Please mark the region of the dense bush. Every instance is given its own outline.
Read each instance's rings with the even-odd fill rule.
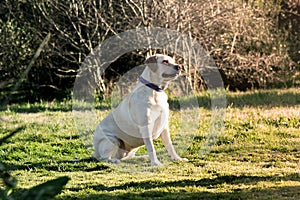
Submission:
[[[87,55],[102,41],[120,32],[130,29],[146,26],[168,28],[184,33],[197,40],[214,59],[222,74],[226,85],[233,90],[244,90],[253,88],[284,87],[292,86],[298,83],[299,73],[300,48],[299,23],[300,5],[292,1],[229,0],[221,1],[189,0],[172,1],[168,0],[156,1],[134,0],[127,1],[99,0],[85,1],[81,0],[67,1],[55,0],[51,1],[43,0],[3,0],[0,4],[0,85],[1,101],[6,98],[21,100],[37,100],[41,98],[64,98],[70,94],[78,68]],[[104,94],[108,94],[118,76],[124,73],[131,67],[140,64],[148,52],[144,50],[128,53],[112,64],[117,67],[121,63],[131,63],[120,70],[109,70],[101,77],[105,84],[99,85],[99,90]],[[195,89],[205,88],[201,77],[193,71],[190,65],[186,74],[190,77],[191,83]],[[44,46],[39,46],[50,33],[50,38]],[[35,57],[38,48],[43,52]],[[157,50],[151,49],[152,53]]]
[[[159,3],[153,2],[153,24],[156,26],[163,26],[181,31],[190,35],[200,41],[213,58],[223,75],[225,84],[232,90],[244,90],[254,88],[263,88],[283,86],[287,87],[293,85],[299,73],[299,55],[300,45],[295,45],[296,35],[299,39],[299,29],[296,27],[285,27],[279,24],[278,17],[289,11],[283,10],[283,2],[259,1],[249,1],[245,2],[239,1],[194,1],[188,2],[186,1],[176,2],[163,1]],[[296,68],[298,65],[298,73],[296,76]],[[288,19],[286,23],[291,23]],[[290,31],[294,31],[293,35]],[[300,12],[298,11],[298,17]]]

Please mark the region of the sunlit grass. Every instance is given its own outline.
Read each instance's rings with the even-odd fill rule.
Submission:
[[[98,162],[89,159],[92,152],[83,145],[74,125],[71,102],[42,102],[34,104],[11,105],[0,110],[0,138],[18,127],[25,126],[23,130],[0,147],[0,160],[10,167],[13,175],[18,178],[19,182],[16,189],[20,191],[56,177],[66,175],[71,178],[64,191],[59,195],[57,199],[145,199],[149,198],[168,199],[300,199],[300,93],[298,88],[288,90],[275,90],[240,93],[227,93],[228,104],[224,126],[215,144],[207,155],[200,157],[201,146],[207,138],[212,113],[207,100],[208,93],[198,95],[199,102],[204,102],[200,108],[199,127],[191,134],[194,138],[192,142],[186,142],[178,137],[178,148],[184,146],[181,154],[189,159],[189,163],[167,162],[162,168],[154,168],[149,165],[149,161],[144,157],[126,161],[120,166]],[[178,108],[171,111],[170,126],[174,139],[182,127],[181,123],[189,120],[182,119]],[[100,120],[108,113],[109,109],[98,109],[97,114]],[[157,148],[162,147],[161,143],[157,141]],[[109,102],[105,102],[107,108],[109,108]],[[142,148],[141,154],[146,153]]]

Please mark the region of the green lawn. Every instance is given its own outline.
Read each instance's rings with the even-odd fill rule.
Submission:
[[[46,103],[11,105],[0,110],[0,139],[20,126],[24,128],[0,148],[0,160],[10,168],[11,174],[19,180],[14,195],[18,200],[18,194],[25,189],[61,176],[69,176],[71,179],[57,199],[223,199],[300,199],[300,89],[288,89],[286,90],[269,90],[227,94],[227,104],[226,117],[222,131],[216,143],[208,154],[203,157],[200,156],[201,147],[206,138],[212,113],[209,108],[209,100],[207,93],[199,94],[200,111],[199,128],[191,134],[195,138],[187,143],[185,139],[178,139],[178,148],[184,148],[181,154],[191,160],[187,163],[163,161],[167,165],[157,168],[150,167],[147,159],[143,157],[128,160],[119,165],[96,162],[89,159],[92,152],[83,145],[74,125],[71,102],[60,103],[56,102]],[[182,125],[180,121],[180,112],[176,109],[171,111],[170,127],[174,138]],[[98,111],[100,118],[110,111],[104,108]],[[162,147],[161,143],[157,141],[156,145],[158,149]],[[141,148],[140,154],[145,153],[145,149]]]

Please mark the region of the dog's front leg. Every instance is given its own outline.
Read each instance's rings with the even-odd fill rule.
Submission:
[[[169,128],[166,128],[161,134],[161,138],[164,145],[167,150],[168,154],[170,155],[173,160],[186,161],[187,161],[189,160],[185,158],[181,158],[176,152],[172,143],[170,136]]]
[[[149,126],[141,127],[140,130],[141,134],[143,138],[144,143],[148,152],[149,158],[151,162],[151,165],[156,166],[162,166],[162,163],[158,160],[154,146],[152,135],[152,129],[153,129],[150,124]]]

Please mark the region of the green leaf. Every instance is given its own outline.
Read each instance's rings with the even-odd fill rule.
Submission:
[[[67,183],[70,179],[69,177],[65,176],[64,177],[56,178],[58,179],[48,181],[32,188],[28,190],[24,193],[23,194],[21,199],[24,200],[45,200],[52,199],[63,190],[63,188]]]
[[[6,167],[1,163],[0,164],[0,177],[3,181],[5,185],[9,188],[14,188],[16,186],[17,180],[17,179],[11,176],[7,171]]]
[[[3,200],[10,200],[10,198],[9,198],[4,190],[0,189],[0,199]]]

